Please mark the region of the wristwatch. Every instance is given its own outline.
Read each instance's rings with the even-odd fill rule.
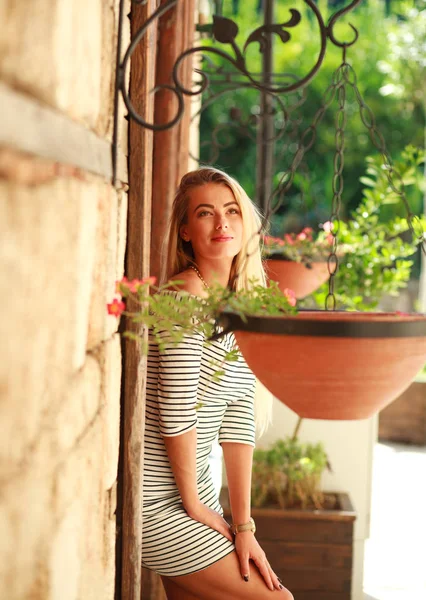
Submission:
[[[242,532],[249,531],[255,533],[256,529],[256,527],[255,522],[253,518],[250,518],[249,522],[244,524],[232,524],[231,527],[231,532],[235,535]]]

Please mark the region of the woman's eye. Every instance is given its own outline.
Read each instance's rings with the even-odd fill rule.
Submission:
[[[240,211],[239,210],[235,208],[231,208],[230,210],[229,208],[229,212],[232,214],[240,214]]]
[[[207,215],[212,214],[209,211],[205,210],[203,211],[202,211],[198,213],[198,217],[206,216]]]

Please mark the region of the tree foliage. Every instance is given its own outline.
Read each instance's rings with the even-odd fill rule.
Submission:
[[[377,125],[386,141],[390,154],[397,157],[408,144],[423,146],[423,113],[421,88],[425,41],[423,35],[426,11],[424,2],[392,2],[390,14],[386,14],[386,4],[380,0],[371,0],[364,2],[335,26],[335,33],[339,40],[352,40],[353,33],[347,23],[352,23],[359,31],[359,39],[347,52],[347,60],[355,70],[361,94],[374,113]],[[256,172],[256,116],[259,112],[259,95],[256,90],[242,89],[222,95],[201,114],[201,162],[212,163],[211,142],[215,138],[220,145],[213,163],[237,178],[251,197],[255,198]],[[287,199],[272,221],[272,235],[279,235],[327,220],[331,209],[333,166],[335,143],[335,118],[337,107],[334,102],[326,112],[317,132],[316,142],[301,165]],[[342,50],[328,43],[327,54],[318,74],[306,88],[304,100],[300,92],[287,95],[283,99],[293,123],[275,143],[274,183],[289,165],[297,147],[291,133],[292,127],[295,138],[311,123],[334,71],[342,60]],[[302,25],[288,29],[292,40],[283,44],[277,36],[274,42],[274,71],[279,74],[294,73],[299,77],[309,71],[314,64],[320,48],[317,24],[309,8],[302,0],[276,2],[274,23],[288,22],[291,7],[297,8],[302,14]],[[345,162],[342,219],[355,210],[362,198],[362,181],[365,157],[377,153],[360,118],[355,97],[348,92]],[[241,50],[252,31],[262,24],[258,0],[223,1],[223,15],[235,19],[239,29],[236,40]],[[257,42],[247,47],[246,58],[251,71],[259,72],[261,65]],[[326,22],[337,6],[331,8],[325,0],[318,0],[317,4]],[[421,206],[420,193],[411,197],[413,211],[418,212]],[[275,122],[277,134],[284,125],[278,110]],[[215,58],[214,62],[229,71],[229,63]],[[298,109],[291,109],[296,100],[303,101]],[[233,55],[228,43],[221,48]],[[250,131],[250,138],[245,134],[243,124]],[[237,14],[232,13],[238,3]],[[395,205],[396,215],[400,209]]]

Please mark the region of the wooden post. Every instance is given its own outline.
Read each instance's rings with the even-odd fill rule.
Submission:
[[[163,246],[171,212],[171,208],[175,192],[180,179],[188,169],[189,149],[190,97],[185,97],[185,111],[179,123],[171,129],[154,133],[154,152],[152,182],[151,264],[150,274],[159,277],[161,264]],[[156,86],[163,84],[172,84],[172,74],[173,66],[180,53],[193,45],[195,26],[195,0],[179,0],[176,6],[168,11],[159,21],[157,53]],[[176,115],[177,103],[170,92],[160,92],[155,96],[155,122],[159,124],[168,122]],[[142,600],[167,600],[160,578],[156,573],[144,569],[142,579]],[[186,60],[182,66],[181,82],[188,88],[192,79],[192,60]]]
[[[164,242],[169,221],[174,194],[180,179],[187,169],[188,163],[190,104],[191,100],[188,96],[185,100],[185,112],[179,124],[173,128],[154,133],[153,205],[152,216],[151,275],[159,276]],[[193,45],[194,34],[195,0],[181,0],[159,20],[159,35],[157,55],[156,85],[173,84],[172,77],[173,66],[180,53]],[[159,124],[170,121],[175,115],[177,110],[177,102],[170,91],[158,91],[155,100],[155,122]],[[192,80],[192,61],[187,59],[182,67],[181,79],[185,87],[189,87]]]
[[[127,339],[124,343],[123,369],[124,385],[122,457],[123,478],[122,515],[121,600],[139,600],[141,596],[141,549],[142,527],[142,474],[146,372],[146,357],[142,355],[140,345]],[[126,272],[129,279],[143,277],[149,275],[150,257],[153,133],[131,120],[129,131],[129,185]],[[147,122],[153,122],[154,114],[153,96],[150,92],[155,84],[156,27],[152,26],[132,56],[130,72],[130,96],[135,109]],[[133,4],[131,11],[131,30],[133,36],[155,9],[155,0],[147,0],[146,4],[140,6]],[[142,333],[127,321],[126,328]],[[135,310],[136,306],[128,302],[127,310]]]

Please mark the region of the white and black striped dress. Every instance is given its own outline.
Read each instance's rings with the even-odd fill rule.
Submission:
[[[217,383],[212,377],[227,352],[234,347],[235,339],[232,333],[206,346],[201,334],[185,338],[178,346],[169,346],[162,352],[151,338],[148,359],[147,398],[144,448],[142,565],[162,575],[175,576],[193,573],[211,565],[234,550],[234,545],[221,534],[205,525],[190,518],[184,509],[173,475],[162,436],[176,436],[197,428],[197,486],[200,500],[211,508],[223,514],[212,480],[208,458],[214,441],[218,438],[219,442],[237,442],[255,446],[255,432],[253,403],[255,384],[254,376],[241,355],[238,361],[224,363],[221,367],[225,373]],[[175,293],[177,301],[185,301],[185,293]]]

